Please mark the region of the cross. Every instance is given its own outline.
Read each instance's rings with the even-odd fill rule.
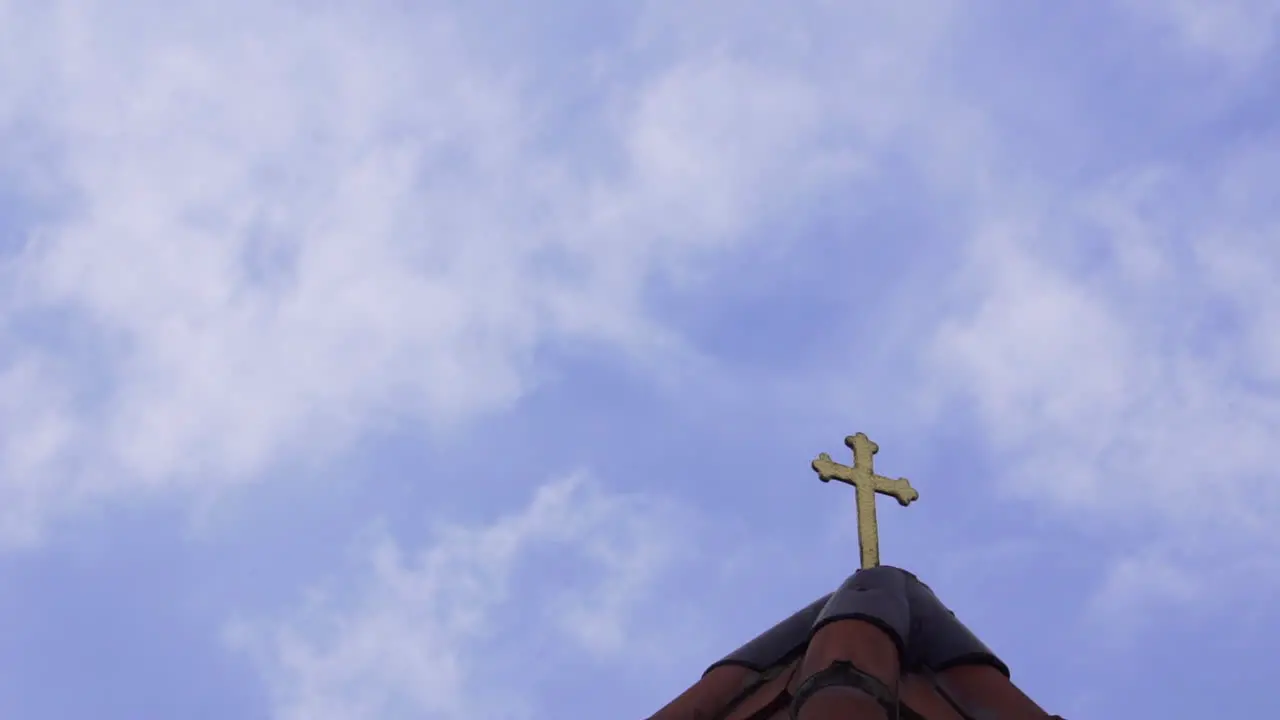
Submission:
[[[875,497],[876,492],[895,497],[902,506],[907,506],[920,496],[906,478],[891,479],[874,473],[873,457],[878,451],[878,445],[860,432],[855,435],[846,437],[845,444],[854,452],[854,465],[850,467],[833,462],[828,454],[822,452],[810,465],[818,474],[821,481],[839,480],[855,487],[858,526],[862,568],[871,568],[879,565],[878,533],[876,516]]]

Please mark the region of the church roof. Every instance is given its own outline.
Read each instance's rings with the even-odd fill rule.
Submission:
[[[840,720],[893,718],[889,708],[897,707],[896,716],[905,720],[1042,720],[1051,717],[1011,682],[1009,668],[948,609],[914,574],[888,565],[859,570],[832,593],[819,598],[712,665],[698,681],[648,720]],[[792,716],[792,704],[798,705],[799,714]]]

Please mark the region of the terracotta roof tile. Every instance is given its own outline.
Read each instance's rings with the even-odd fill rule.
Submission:
[[[939,671],[958,665],[988,665],[1006,677],[1010,674],[1007,666],[963,624],[956,618],[954,613],[941,602],[930,588],[912,575],[907,591],[912,610],[912,651],[907,659],[909,665]]]
[[[1042,719],[1050,716],[1022,692],[1003,674],[988,666],[982,665],[961,665],[944,671],[937,676],[935,682],[964,712],[977,719],[996,718],[1003,720]]]
[[[740,703],[731,708],[724,720],[752,720],[753,718],[772,717],[778,713],[787,711],[790,704],[793,681],[803,658],[797,657],[789,663],[775,668],[772,679],[767,680]]]
[[[722,665],[739,665],[760,672],[775,665],[804,647],[821,612],[833,593],[829,593],[811,603],[710,666],[708,672]]]
[[[854,718],[884,719],[887,714],[872,696],[877,682],[898,698],[902,720],[1014,720],[1051,718],[1009,680],[1009,668],[944,606],[931,589],[910,573],[887,565],[854,573],[834,592],[811,603],[713,665],[700,680],[656,714],[650,720],[789,720],[793,697],[807,692],[806,681],[811,685],[838,676],[865,684],[862,690],[844,686],[821,689],[802,701],[800,720],[850,720]],[[830,670],[833,662],[846,661],[854,670]],[[873,680],[856,680],[864,673]]]
[[[820,632],[825,624],[835,621],[857,619],[879,628],[894,648],[896,659],[904,656],[913,618],[908,595],[910,575],[893,567],[881,566],[854,573],[832,594],[813,625],[812,635]]]
[[[898,642],[881,622],[874,622],[867,619],[840,619],[828,622],[817,629],[806,651],[800,672],[801,684],[796,694],[798,698],[804,693],[804,681],[813,677],[836,662],[845,661],[878,681],[892,694],[897,694],[901,664]],[[886,714],[871,695],[862,691],[841,687],[821,691],[809,696],[801,706],[798,720],[840,720],[853,717],[885,718]],[[862,593],[852,593],[854,601],[873,594],[864,589]]]
[[[901,703],[928,720],[965,720],[947,699],[942,696],[929,677],[913,673],[904,677],[900,686]]]
[[[652,716],[649,720],[708,720],[720,713],[738,696],[758,679],[761,674],[741,665],[721,665],[711,669],[696,683]]]

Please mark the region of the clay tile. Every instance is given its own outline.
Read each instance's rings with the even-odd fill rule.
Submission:
[[[910,674],[902,678],[900,689],[900,699],[902,704],[926,720],[966,720],[938,691],[929,678],[918,674]]]
[[[902,654],[910,624],[910,610],[907,595],[907,574],[897,568],[881,566],[860,570],[850,577],[830,596],[813,625],[812,638],[806,651],[800,675],[806,679],[828,668],[834,661],[848,661],[855,667],[882,682],[892,695],[896,690]],[[865,712],[884,714],[872,697],[863,692],[844,690],[824,690],[806,700],[802,714],[806,718],[844,717],[850,713]]]
[[[914,577],[902,570],[889,566],[879,566],[860,570],[848,578],[829,598],[813,626],[814,634],[826,624],[834,621],[855,619],[870,623],[881,629],[892,640],[901,658],[909,640],[911,621],[911,610],[908,593],[910,581],[914,581]]]
[[[906,660],[907,667],[921,667],[939,671],[960,665],[986,665],[1009,677],[1008,667],[941,602],[929,587],[910,575],[907,593],[911,606],[911,641]]]
[[[711,669],[701,679],[651,717],[650,720],[702,720],[715,716],[759,676],[756,672],[740,665],[726,665]]]
[[[842,659],[897,691],[902,720],[962,720],[992,718],[1003,720],[1045,720],[1051,717],[1009,681],[1009,668],[944,606],[934,593],[911,573],[892,567],[882,566],[854,573],[837,591],[810,604],[710,667],[701,680],[650,719],[660,720],[785,720],[790,717],[790,703],[804,681]],[[809,696],[802,709],[804,720],[832,720],[856,717],[879,718],[887,715],[871,696],[882,691],[871,686],[863,691],[831,688]]]
[[[738,665],[759,672],[774,666],[803,647],[819,614],[831,595],[829,594],[820,598],[769,629],[708,668],[708,673],[717,668],[726,665]]]
[[[763,683],[754,691],[733,707],[723,720],[753,720],[764,717],[770,717],[789,708],[791,696],[790,687],[802,660],[802,656],[797,656],[788,664],[774,669],[771,679]]]
[[[976,718],[999,718],[1003,720],[1046,720],[1050,716],[1011,682],[1006,675],[990,665],[963,665],[954,667],[937,674],[935,681],[938,687],[967,714]]]
[[[860,619],[839,619],[825,624],[817,630],[806,651],[799,675],[805,680],[829,668],[835,661],[846,661],[858,670],[879,681],[889,692],[890,698],[895,695],[899,680],[900,657],[893,639],[879,624]],[[800,716],[804,720],[833,720],[855,717],[872,719],[883,718],[886,714],[872,695],[858,689],[840,687],[821,691],[809,696],[802,706]]]

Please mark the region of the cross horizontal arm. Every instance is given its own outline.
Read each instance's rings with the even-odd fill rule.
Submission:
[[[827,453],[821,453],[811,464],[812,469],[818,473],[820,480],[827,482],[833,479],[851,484],[855,484],[859,477],[857,471],[853,468],[833,461]]]
[[[904,507],[919,498],[919,492],[911,486],[908,478],[900,478],[892,479],[878,475],[874,477],[875,484],[875,491],[895,498]]]
[[[863,486],[872,491],[894,497],[903,507],[918,499],[919,495],[906,478],[893,479],[878,475],[869,474],[858,469],[834,462],[827,453],[821,453],[811,464],[812,469],[818,473],[820,479],[825,482],[835,479],[857,487]]]

